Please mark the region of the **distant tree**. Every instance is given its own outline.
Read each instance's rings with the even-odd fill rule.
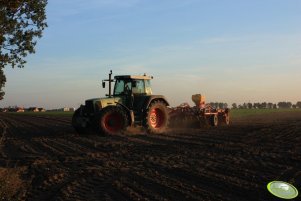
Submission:
[[[267,108],[267,104],[268,103],[265,102],[261,103],[261,107],[262,109],[266,109]]]
[[[214,108],[218,108],[219,107],[219,103],[217,102],[210,102],[209,105]]]
[[[280,102],[277,104],[279,108],[291,108],[292,107],[292,103],[290,102],[286,102],[282,101],[284,102]]]
[[[232,107],[233,109],[237,109],[237,104],[236,103],[232,103]]]
[[[300,108],[301,108],[301,101],[298,101],[296,104],[297,107]]]
[[[296,104],[293,104],[292,107],[294,109],[298,108],[297,107]]]
[[[284,102],[278,102],[277,106],[278,104],[278,108],[285,108],[286,103]]]
[[[267,107],[268,109],[272,109],[273,107],[273,103],[269,102],[268,104],[267,102]]]
[[[261,107],[260,103],[253,103],[253,108],[258,109]]]
[[[253,108],[253,104],[251,103],[247,103],[247,107],[248,109],[252,109]]]
[[[283,108],[284,106],[284,102],[278,102],[277,104],[278,108]]]
[[[3,72],[3,68],[8,65],[12,67],[12,68],[17,67],[22,68],[26,62],[25,59],[26,56],[35,52],[34,48],[36,44],[36,38],[40,38],[42,36],[42,32],[47,25],[46,20],[45,8],[47,4],[47,0],[0,0],[0,71],[0,85],[1,97],[3,98],[4,93],[2,92],[2,88],[6,80]]]
[[[273,104],[273,109],[277,109],[277,104]]]
[[[219,103],[217,102],[215,102],[214,105],[215,108],[218,108],[219,107]]]
[[[228,104],[226,103],[224,103],[224,108],[228,108]]]
[[[222,108],[220,109],[224,108],[224,103],[220,103],[222,102],[218,103],[218,108]]]

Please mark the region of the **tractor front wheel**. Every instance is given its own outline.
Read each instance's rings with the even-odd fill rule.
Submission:
[[[111,135],[120,134],[125,130],[128,125],[128,118],[125,112],[121,107],[115,106],[108,106],[103,109],[102,109],[98,115],[96,115],[96,128],[98,133],[106,135]]]
[[[72,117],[72,125],[74,129],[75,129],[78,134],[87,134],[88,130],[87,132],[87,122],[85,122],[83,117],[81,115],[81,108],[78,108],[74,113]]]
[[[168,124],[169,118],[167,108],[165,103],[161,101],[155,101],[151,103],[146,113],[145,119],[144,122],[144,126],[147,130],[148,133],[158,134],[163,133],[165,132],[168,126]]]

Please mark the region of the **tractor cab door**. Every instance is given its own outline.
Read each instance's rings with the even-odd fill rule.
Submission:
[[[145,95],[145,87],[144,80],[140,80],[138,79],[136,80],[132,80],[132,93],[135,95],[133,96]]]
[[[146,89],[145,80],[141,79],[135,79],[137,80],[133,80],[132,90],[133,96],[133,110],[139,113],[141,113],[141,111],[143,107],[145,100],[148,94]]]
[[[136,111],[139,109],[141,101],[141,97],[145,97],[146,93],[145,92],[145,84],[143,79],[133,79],[131,82],[131,86],[130,103],[130,108]]]
[[[122,101],[122,103],[128,107],[128,108],[132,108],[133,107],[133,103],[132,86],[132,81],[129,79],[117,79],[115,83],[114,92],[114,96],[118,96],[121,97]]]

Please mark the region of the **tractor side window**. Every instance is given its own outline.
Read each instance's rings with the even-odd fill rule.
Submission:
[[[115,84],[114,95],[119,95],[123,94],[124,90],[124,80],[116,80]]]
[[[145,87],[146,93],[147,95],[151,95],[152,94],[151,83],[150,85],[150,80],[145,80]]]
[[[132,90],[133,94],[141,94],[145,93],[144,80],[133,80],[133,86]]]

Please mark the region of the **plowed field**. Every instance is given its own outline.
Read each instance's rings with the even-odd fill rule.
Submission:
[[[247,117],[233,120],[232,125],[218,128],[184,129],[172,129],[165,135],[148,135],[138,131],[131,134],[104,137],[93,134],[82,136],[77,134],[70,125],[70,117],[52,117],[32,115],[26,115],[0,114],[0,200],[30,200],[34,201],[55,200],[83,200],[87,201],[110,200],[226,200],[236,201],[277,200],[266,189],[267,182],[274,180],[282,180],[294,184],[301,192],[301,112],[284,112],[270,115]]]

